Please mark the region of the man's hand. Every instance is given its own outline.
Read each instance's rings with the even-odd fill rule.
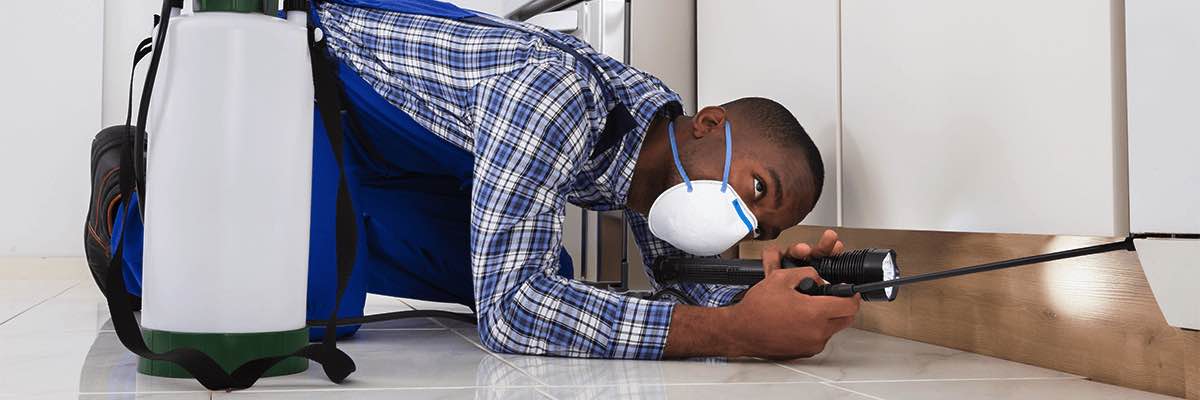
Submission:
[[[765,278],[748,291],[741,302],[734,306],[712,309],[683,306],[677,306],[672,320],[666,353],[668,357],[705,355],[748,356],[776,359],[787,359],[812,356],[822,352],[831,335],[851,325],[860,305],[860,297],[845,298],[826,296],[808,296],[796,291],[795,287],[806,277],[824,283],[813,268],[780,269],[782,254],[775,246],[768,246],[762,253]],[[785,256],[800,259],[816,256],[826,256],[840,253],[844,246],[833,231],[827,230],[815,247],[801,243],[788,248]]]
[[[828,229],[824,231],[822,236],[815,247],[811,246],[806,243],[798,243],[787,248],[787,257],[800,260],[806,259],[810,257],[823,257],[842,253],[844,249],[844,243],[839,240],[836,232],[832,230]],[[767,260],[764,250],[764,256],[763,261]]]

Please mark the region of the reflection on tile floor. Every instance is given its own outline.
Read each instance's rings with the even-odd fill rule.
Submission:
[[[279,400],[392,400],[396,399],[415,400],[436,400],[465,399],[488,400],[537,400],[552,399],[541,390],[534,388],[428,388],[415,390],[395,389],[373,390],[339,391],[270,392],[250,392],[218,393],[213,395],[213,400],[258,400],[262,399]]]
[[[666,399],[699,400],[749,399],[772,398],[802,400],[867,400],[872,398],[820,383],[794,383],[782,384],[718,384],[615,386],[557,387],[549,389],[549,394],[559,399]]]
[[[1175,399],[1174,397],[1157,395],[1125,388],[1078,379],[1065,379],[1061,380],[989,380],[967,381],[936,381],[840,383],[835,385],[862,393],[892,400],[940,400],[975,399],[982,400],[1005,399],[1079,399],[1100,400],[1151,399]]]
[[[582,399],[712,399],[747,398],[830,399],[1042,398],[1157,399],[1157,395],[1087,381],[1073,375],[852,329],[837,335],[824,353],[811,359],[778,363],[752,359],[700,359],[669,361],[592,360],[495,354],[480,346],[478,334],[472,325],[450,320],[426,318],[370,324],[341,345],[355,360],[359,369],[343,385],[330,384],[316,364],[303,374],[263,379],[253,389],[232,393],[207,391],[194,381],[143,376],[136,373],[136,358],[122,347],[115,337],[102,296],[95,288],[82,259],[0,259],[0,395],[0,399],[177,400],[210,399]],[[375,296],[368,297],[367,314],[412,309],[469,310],[461,306]]]
[[[1052,378],[1077,377],[1070,374],[923,343],[891,337],[875,333],[851,329],[837,335],[828,343],[824,352],[812,358],[788,361],[782,365],[832,381],[919,379],[1025,378]]]

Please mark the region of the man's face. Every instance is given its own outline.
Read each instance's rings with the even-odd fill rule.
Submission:
[[[733,157],[730,169],[730,184],[758,220],[758,233],[748,234],[747,239],[772,240],[783,230],[798,224],[814,207],[815,185],[802,154],[775,145],[749,129],[740,133],[735,122],[732,135]],[[692,179],[721,181],[724,165],[724,135],[723,134],[710,134],[698,139],[693,144],[694,148],[684,152],[683,161],[685,168]],[[672,174],[670,186],[683,181],[677,174]]]

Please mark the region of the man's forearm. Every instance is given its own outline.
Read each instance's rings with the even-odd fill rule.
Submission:
[[[702,357],[707,356],[737,356],[742,354],[729,326],[731,309],[727,307],[714,308],[693,306],[677,304],[672,313],[666,347],[664,351],[664,358]]]

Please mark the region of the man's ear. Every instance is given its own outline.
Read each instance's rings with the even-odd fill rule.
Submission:
[[[692,119],[692,133],[695,138],[701,138],[714,129],[720,129],[722,133],[726,117],[726,110],[718,106],[708,106],[698,111]]]

